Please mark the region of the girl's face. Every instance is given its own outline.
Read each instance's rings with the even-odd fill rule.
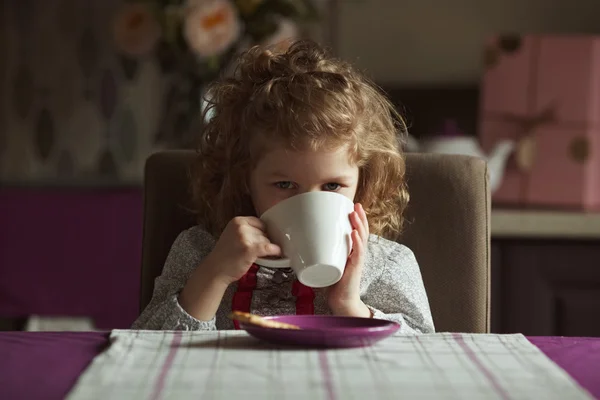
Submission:
[[[298,194],[314,191],[331,191],[344,195],[353,201],[357,190],[359,171],[358,166],[351,162],[346,146],[332,150],[302,151],[294,151],[281,147],[275,147],[266,152],[259,161],[250,176],[250,194],[258,217],[268,209],[281,201]]]

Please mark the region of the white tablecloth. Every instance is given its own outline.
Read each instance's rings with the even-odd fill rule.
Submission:
[[[145,331],[116,330],[111,333],[111,343],[108,349],[96,357],[79,379],[69,396],[70,400],[89,399],[323,399],[398,399],[403,398],[462,399],[592,399],[590,395],[522,335],[445,334],[441,333],[416,336],[392,336],[368,348],[327,350],[282,349],[258,341],[242,331],[197,332]]]

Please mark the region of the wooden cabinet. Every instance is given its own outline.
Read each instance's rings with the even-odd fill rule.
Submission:
[[[587,234],[565,234],[566,230],[557,230],[556,234],[548,234],[548,230],[519,235],[516,231],[495,234],[492,221],[492,252],[491,257],[492,279],[492,331],[498,333],[511,333],[518,332],[528,335],[589,336],[600,336],[600,236],[594,237],[592,228],[600,230],[600,224],[596,227],[587,227]]]

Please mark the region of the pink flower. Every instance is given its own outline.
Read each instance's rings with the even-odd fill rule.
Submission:
[[[124,5],[117,14],[114,25],[114,35],[117,48],[122,52],[128,55],[136,57],[143,56],[151,52],[159,39],[161,34],[160,25],[146,5],[141,3],[130,3]]]
[[[202,2],[195,2],[193,6],[189,9],[185,17],[184,28],[184,35],[189,46],[199,57],[208,57],[220,54],[233,44],[240,34],[240,24],[235,9],[229,0],[206,0]]]

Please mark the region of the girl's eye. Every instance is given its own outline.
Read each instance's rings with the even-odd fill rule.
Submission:
[[[341,186],[337,183],[326,183],[323,187],[324,190],[329,191],[334,191],[338,190]]]
[[[277,188],[282,189],[289,189],[293,188],[293,183],[289,181],[282,181],[280,182],[276,182],[275,185]]]

